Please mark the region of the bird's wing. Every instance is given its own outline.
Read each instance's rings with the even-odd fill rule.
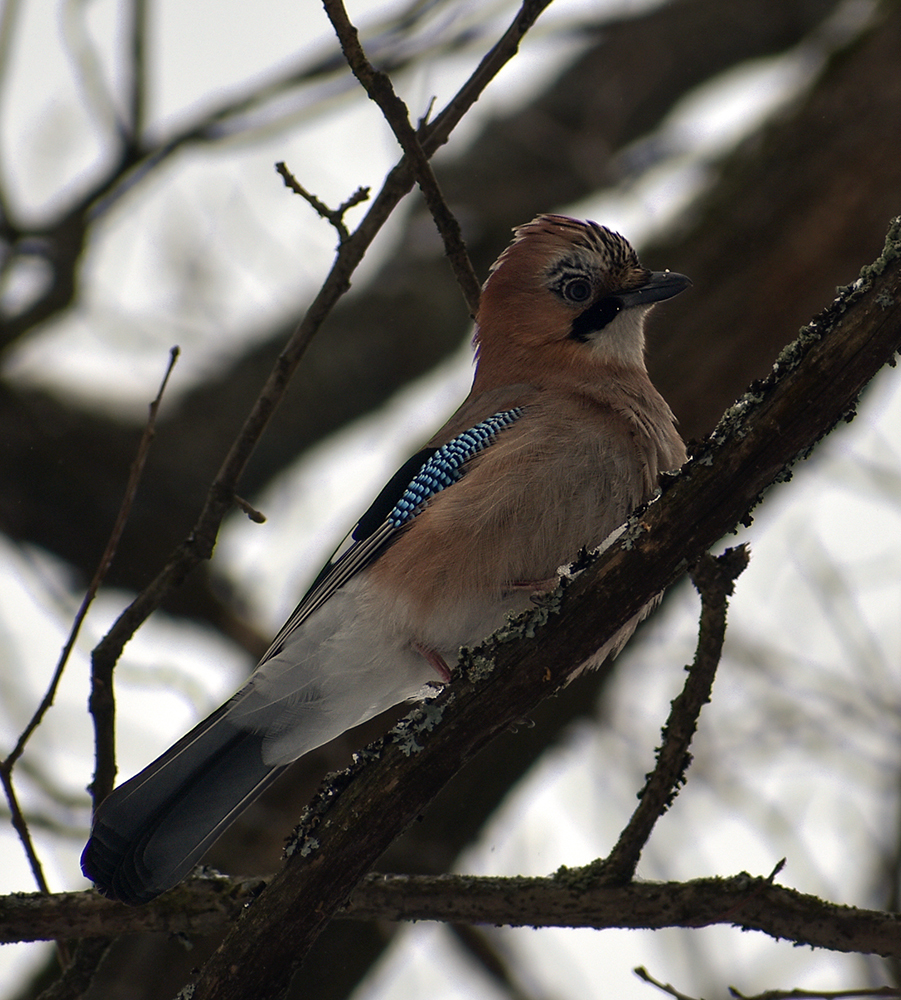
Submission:
[[[467,463],[491,444],[500,432],[517,421],[524,411],[524,407],[516,406],[495,412],[437,447],[427,447],[408,460],[391,479],[358,522],[350,536],[352,543],[325,566],[271,644],[259,665],[279,654],[294,632],[341,587],[376,558],[416,516],[433,496],[462,479]]]

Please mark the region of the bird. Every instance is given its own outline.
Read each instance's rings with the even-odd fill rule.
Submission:
[[[118,787],[97,807],[81,868],[103,895],[131,905],[146,903],[183,880],[226,827],[295,759],[382,711],[451,682],[461,647],[475,645],[557,583],[559,569],[605,539],[658,490],[660,474],[680,468],[687,456],[673,413],[649,378],[645,363],[645,318],[651,306],[679,294],[692,283],[683,274],[646,269],[625,237],[595,222],[546,213],[513,230],[513,240],[490,269],[475,318],[475,369],[471,392],[442,428],[392,478],[354,528],[347,545],[323,569],[242,688],[148,767]],[[636,626],[642,611],[579,667],[586,670],[619,651]]]

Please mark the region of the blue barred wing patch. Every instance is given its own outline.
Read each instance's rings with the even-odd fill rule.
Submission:
[[[426,502],[442,490],[462,479],[464,464],[491,444],[499,432],[512,425],[524,413],[523,408],[517,407],[495,413],[434,451],[427,449],[422,453],[428,456],[420,465],[417,461],[418,455],[405,464],[378,497],[353,534],[353,544],[326,565],[274,640],[261,663],[278,654],[289,640],[292,634],[339,589],[361,570],[370,564],[392,541],[400,528],[411,521]],[[418,467],[419,471],[408,483],[385,517],[383,513],[412,469]]]
[[[388,515],[387,519],[395,529],[410,521],[425,503],[435,495],[461,478],[463,465],[493,442],[498,433],[513,424],[522,414],[522,408],[518,407],[496,413],[460,434],[436,450],[409,484]]]

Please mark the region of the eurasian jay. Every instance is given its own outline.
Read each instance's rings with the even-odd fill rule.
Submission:
[[[515,230],[515,238],[492,268],[481,297],[474,340],[477,361],[472,392],[441,430],[391,480],[353,531],[350,546],[326,566],[246,683],[234,696],[148,767],[115,790],[98,808],[81,867],[104,895],[132,904],[147,902],[180,881],[228,826],[293,760],[389,707],[451,680],[460,647],[474,645],[504,623],[507,615],[527,608],[533,593],[554,587],[558,568],[602,541],[657,489],[659,473],[680,467],[687,456],[671,410],[649,380],[644,361],[644,321],[650,305],[676,295],[691,283],[682,274],[647,271],[626,239],[599,224],[544,214]],[[637,625],[638,615],[584,665],[583,669],[618,651]]]

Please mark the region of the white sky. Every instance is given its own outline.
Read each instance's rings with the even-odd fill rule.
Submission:
[[[696,764],[676,807],[660,822],[640,872],[653,879],[768,871],[785,854],[784,883],[853,904],[867,891],[846,859],[872,851],[872,839],[887,817],[888,786],[895,777],[886,749],[897,746],[901,619],[897,583],[901,544],[898,376],[893,370],[879,378],[854,424],[827,442],[826,454],[769,497],[750,532],[752,562],[731,605],[729,652],[695,746]],[[202,376],[217,357],[294,309],[299,288],[313,290],[330,263],[334,236],[297,200],[288,198],[271,165],[284,157],[311,190],[335,204],[360,184],[378,185],[397,154],[373,107],[364,100],[332,96],[326,121],[310,117],[296,133],[230,151],[184,155],[104,227],[104,237],[86,264],[91,281],[87,307],[48,328],[12,358],[6,373],[63,388],[98,405],[144,412],[175,340],[185,349],[174,389]],[[640,645],[626,651],[605,728],[581,728],[512,794],[461,871],[539,874],[590,860],[607,850],[626,818],[694,643],[694,593],[684,584]],[[333,545],[429,425],[438,426],[466,391],[471,372],[468,348],[367,419],[320,445],[254,502],[269,516],[263,527],[236,517],[227,525],[217,552],[218,566],[240,581],[262,626],[275,630]],[[517,930],[503,944],[535,994],[627,999],[654,995],[630,973],[635,964],[688,989],[700,954],[719,979],[749,993],[779,985],[826,990],[856,986],[848,959],[777,945],[762,936],[717,929],[659,934]],[[600,219],[639,243],[673,218],[702,187],[717,156],[802,86],[823,53],[808,45],[789,56],[743,66],[683,102],[656,137],[672,154],[627,191],[602,192],[578,206],[546,206]],[[76,46],[79,32],[69,4],[24,4],[21,32],[0,118],[1,169],[23,211],[37,214],[90,169],[99,148],[79,113],[63,39]],[[293,55],[334,44],[319,6],[267,0],[259,4],[168,1],[154,6],[154,40],[160,51],[152,117],[168,124],[194,103]],[[129,645],[117,676],[122,774],[139,769],[227,695],[247,664],[222,639],[159,614]],[[66,569],[43,553],[6,546],[0,559],[0,643],[21,670],[0,675],[0,742],[8,748],[42,694],[80,595],[69,592]],[[87,831],[92,738],[86,708],[89,651],[129,598],[109,591],[96,603],[52,711],[30,750],[73,803],[68,823]],[[360,995],[371,1000],[427,995],[437,1000],[492,995],[438,928],[417,924],[392,948]],[[525,99],[574,49],[554,42],[547,27],[597,12],[596,3],[560,0],[465,127],[471,133],[496,105]],[[437,93],[439,106],[471,69],[474,54],[465,52],[401,78],[415,114]],[[76,862],[83,842],[35,829],[53,889],[84,887]],[[33,890],[19,842],[0,827],[0,892]],[[111,51],[118,4],[94,0],[88,24],[102,53]],[[42,959],[35,947],[0,950],[0,969],[12,995],[19,974]],[[185,298],[179,270],[211,260],[226,270],[210,274],[208,297]],[[849,722],[840,746],[834,729],[821,726],[835,692],[842,692]],[[25,806],[48,815],[47,797],[20,769],[19,786]],[[719,761],[725,745],[735,753],[736,775],[725,785]],[[375,15],[380,5],[357,2],[350,13]],[[818,583],[826,573],[834,578],[825,605]],[[496,3],[497,22],[508,20],[513,4]],[[373,257],[390,252],[390,226]],[[115,60],[104,55],[104,72],[116,74]],[[347,496],[348,481],[359,483],[359,496]],[[761,718],[761,704],[781,715]],[[822,743],[812,764],[810,741]]]

